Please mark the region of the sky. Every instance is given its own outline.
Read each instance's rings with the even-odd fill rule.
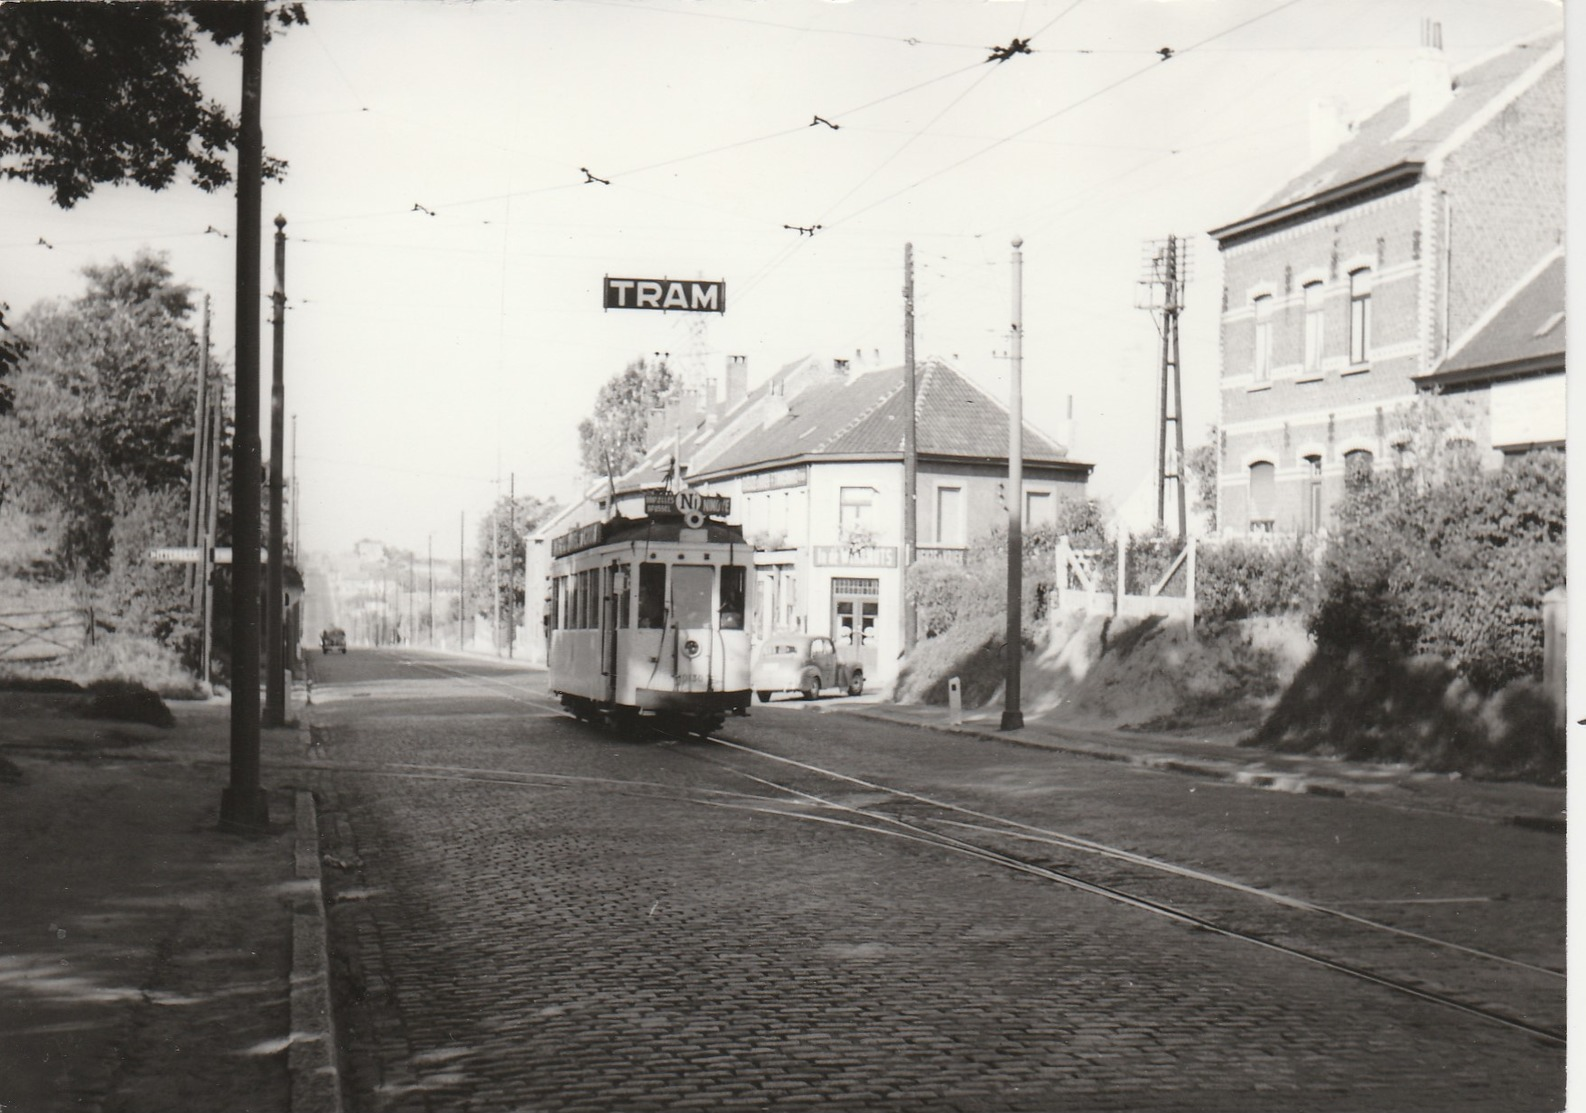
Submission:
[[[684,375],[719,378],[727,355],[747,356],[751,386],[802,356],[903,360],[904,245],[913,244],[917,356],[946,358],[1000,399],[1009,395],[1014,239],[1021,239],[1024,416],[1047,433],[1067,432],[1071,457],[1096,464],[1091,493],[1123,506],[1153,482],[1160,348],[1155,316],[1139,306],[1150,246],[1171,234],[1189,238],[1190,278],[1181,326],[1185,445],[1203,443],[1216,416],[1221,266],[1208,230],[1248,214],[1307,164],[1311,103],[1329,97],[1360,119],[1404,90],[1424,17],[1440,22],[1444,49],[1456,69],[1564,19],[1555,0],[538,0],[308,2],[309,24],[276,36],[265,53],[263,127],[266,150],[291,166],[264,190],[263,293],[273,289],[269,220],[287,218],[285,365],[288,471],[296,467],[300,550],[344,552],[365,537],[439,557],[507,490],[568,500],[581,488],[576,430],[603,383],[638,356],[664,352]],[[180,183],[162,192],[108,187],[66,212],[28,183],[0,182],[0,296],[18,316],[39,300],[80,294],[83,266],[164,251],[177,278],[212,296],[216,347],[230,365],[234,308],[235,196]],[[728,307],[721,315],[603,310],[605,275],[724,280]],[[194,68],[210,97],[236,106],[241,62],[232,51],[206,46]],[[267,305],[261,352],[266,421],[271,352]],[[1018,38],[1030,52],[989,59]]]

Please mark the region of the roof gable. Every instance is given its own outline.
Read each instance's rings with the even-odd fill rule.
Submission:
[[[1565,265],[1562,250],[1547,256],[1462,337],[1439,367],[1434,377],[1440,379],[1453,376],[1466,380],[1480,377],[1480,372],[1487,370],[1498,372],[1519,365],[1539,368],[1564,365],[1566,348],[1565,321]]]

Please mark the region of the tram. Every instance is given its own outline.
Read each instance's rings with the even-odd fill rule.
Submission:
[[[546,607],[550,688],[567,710],[582,719],[632,724],[642,716],[655,717],[663,727],[701,732],[718,728],[728,713],[746,715],[750,702],[750,645],[748,603],[754,553],[739,527],[716,520],[730,512],[730,499],[690,492],[647,491],[644,518],[617,517],[582,527],[553,540],[550,586]]]

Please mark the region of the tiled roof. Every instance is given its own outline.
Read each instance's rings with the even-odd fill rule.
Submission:
[[[1435,378],[1457,375],[1467,379],[1486,369],[1497,370],[1519,364],[1563,367],[1565,359],[1565,256],[1557,252],[1511,291],[1487,318],[1475,325],[1437,369]]]
[[[1355,134],[1336,150],[1310,166],[1254,210],[1258,214],[1281,208],[1322,192],[1384,172],[1396,166],[1424,161],[1558,43],[1563,32],[1554,32],[1526,42],[1488,58],[1455,75],[1453,97],[1447,106],[1412,131],[1404,131],[1410,119],[1410,96],[1404,93],[1358,125]]]
[[[843,385],[815,386],[790,401],[788,414],[739,438],[712,457],[706,467],[694,469],[694,474],[739,471],[764,463],[813,456],[897,456],[904,448],[906,408],[904,367],[897,367],[858,375]],[[1007,409],[946,365],[931,360],[918,368],[917,447],[919,454],[992,459],[1007,459]],[[1024,457],[1031,462],[1068,462],[1066,450],[1025,423]]]

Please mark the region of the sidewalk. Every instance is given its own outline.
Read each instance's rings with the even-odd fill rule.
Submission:
[[[0,691],[0,844],[6,848],[0,911],[0,1109],[38,1111],[73,1109],[259,1111],[337,1110],[325,975],[324,934],[312,796],[297,792],[280,762],[301,763],[303,747],[297,728],[261,731],[261,762],[270,799],[270,829],[263,837],[239,837],[218,831],[220,797],[229,775],[229,701],[168,702],[177,722],[173,728],[76,718],[64,707],[71,697],[35,697]],[[304,690],[299,685],[290,715],[299,712]]]
[[[1477,781],[1444,774],[1420,772],[1401,766],[1376,765],[1239,747],[1233,743],[1138,732],[1075,727],[1028,717],[1020,730],[1000,730],[1001,710],[964,710],[961,725],[953,725],[947,708],[922,705],[902,705],[867,701],[832,705],[831,711],[901,723],[976,739],[1038,748],[1263,789],[1305,794],[1364,799],[1408,810],[1425,810],[1564,834],[1566,789],[1515,783]]]

